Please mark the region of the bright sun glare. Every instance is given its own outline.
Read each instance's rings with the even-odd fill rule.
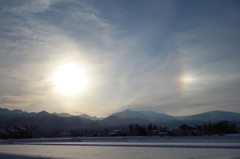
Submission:
[[[84,90],[87,84],[87,80],[86,75],[82,68],[81,68],[76,64],[72,63],[68,63],[68,64],[63,65],[57,69],[57,70],[54,75],[53,80],[56,89],[60,92],[68,95],[72,95],[80,92]]]

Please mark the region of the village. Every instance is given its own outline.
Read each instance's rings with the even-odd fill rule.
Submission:
[[[109,133],[110,136],[161,136],[197,136],[210,135],[208,136],[215,135],[220,135],[231,134],[240,133],[240,125],[236,125],[228,121],[218,121],[220,122],[213,123],[209,122],[202,125],[192,126],[185,124],[180,125],[177,129],[170,129],[167,127],[161,127],[159,128],[155,125],[150,124],[146,127],[140,126],[137,124],[131,124],[129,127],[130,132],[123,129],[116,129]]]
[[[193,126],[185,124],[180,125],[177,129],[171,129],[167,127],[159,127],[154,124],[144,125],[140,125],[136,123],[122,128],[104,128],[104,130],[95,129],[84,129],[64,131],[58,130],[54,130],[43,135],[40,132],[37,126],[10,126],[5,129],[0,130],[0,139],[12,139],[31,138],[54,137],[98,137],[131,136],[201,136],[208,135],[206,136],[218,135],[222,136],[226,134],[233,134],[240,133],[240,125],[235,124],[228,121],[220,121],[215,123],[208,122],[210,123],[204,123],[203,125],[199,125]]]

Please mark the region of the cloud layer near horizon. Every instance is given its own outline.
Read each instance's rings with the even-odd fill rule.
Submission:
[[[240,63],[239,44],[240,12],[238,8],[239,1],[122,1],[93,1],[55,0],[33,1],[24,0],[18,1],[1,1],[0,24],[0,106],[12,109],[21,109],[29,111],[37,111],[46,110],[52,112],[65,112],[76,114],[83,112],[92,115],[103,116],[127,108],[155,111],[177,115],[190,114],[217,109],[240,112],[239,104],[240,84]],[[51,78],[58,67],[69,62],[78,63],[87,73],[89,80],[88,88],[83,92],[74,96],[65,96],[54,91],[54,83],[52,83]]]

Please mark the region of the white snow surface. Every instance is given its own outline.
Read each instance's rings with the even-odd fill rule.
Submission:
[[[230,136],[215,136],[193,137],[100,137],[70,138],[33,139],[19,140],[0,140],[0,159],[4,158],[9,159],[52,159],[56,158],[61,159],[128,159],[240,159],[240,135],[232,135]]]

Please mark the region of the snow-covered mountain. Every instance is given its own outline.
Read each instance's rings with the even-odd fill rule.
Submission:
[[[240,113],[237,113],[222,111],[217,110],[189,116],[172,116],[165,114],[152,111],[135,111],[128,109],[121,112],[118,112],[111,115],[101,121],[102,126],[103,125],[111,126],[124,125],[128,125],[134,123],[143,124],[147,124],[151,123],[164,125],[173,127],[179,125],[183,123],[198,124],[211,121],[212,122],[214,122],[224,120],[232,121],[236,122],[240,122]]]
[[[86,121],[91,120],[91,122],[95,122],[100,124],[103,126],[119,126],[128,125],[134,123],[143,124],[145,125],[150,123],[157,124],[163,126],[173,126],[171,127],[177,126],[183,123],[199,124],[210,121],[213,122],[224,120],[232,121],[240,123],[240,113],[229,112],[216,110],[217,111],[212,111],[194,115],[186,116],[172,116],[165,114],[152,111],[134,111],[129,109],[119,112],[113,114],[103,119],[96,117],[92,117],[86,114],[84,114],[77,116],[73,116],[69,114],[65,113],[53,113],[53,114],[43,111],[37,113],[33,112],[30,113],[19,110],[9,110],[4,108],[0,108],[0,120],[5,121],[11,118],[24,117],[34,118],[35,117],[60,117],[55,119],[67,120],[68,119],[62,119],[62,117],[66,117],[71,118],[70,120],[77,118],[82,121]]]
[[[99,117],[93,116],[93,117],[86,114],[82,114],[78,116],[86,119],[89,119],[94,121],[98,120],[102,120],[102,118],[97,118]]]
[[[182,120],[189,121],[195,121],[193,120],[198,121],[216,121],[225,120],[232,121],[236,121],[240,122],[240,113],[229,112],[217,110],[213,111],[211,111],[199,114],[188,116],[182,117]]]
[[[0,108],[0,114],[5,115],[17,115],[26,113],[27,112],[22,112],[24,111],[18,109],[10,110],[9,110],[5,108]]]
[[[132,111],[134,110],[127,109],[127,110],[120,112],[112,114],[112,116],[114,116],[118,117],[122,119],[129,119],[138,118],[150,121],[159,121],[174,120],[178,120],[178,119],[172,116],[166,114],[154,112],[155,111]]]
[[[70,117],[73,116],[67,113],[52,113],[60,117]]]

